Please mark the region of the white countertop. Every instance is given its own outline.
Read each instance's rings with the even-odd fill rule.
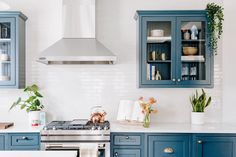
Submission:
[[[29,132],[34,133],[39,133],[40,131],[43,127],[41,126],[34,127],[30,126],[27,122],[25,123],[14,123],[14,126],[10,127],[6,129],[0,129],[0,133],[16,133],[27,132],[25,133]]]
[[[0,151],[0,156],[3,157],[75,157],[77,156],[77,152],[73,151]]]
[[[112,122],[111,125],[111,132],[135,132],[154,133],[236,133],[236,124],[232,124],[214,123],[210,123],[202,125],[192,125],[189,123],[151,123],[150,127],[149,128],[145,128],[140,124],[132,124],[116,122]]]
[[[236,122],[235,124],[215,123],[209,123],[202,125],[192,125],[189,123],[151,123],[150,127],[149,128],[145,128],[140,124],[133,124],[121,122],[111,122],[111,132],[135,132],[156,133],[236,133]],[[30,126],[26,123],[15,123],[13,127],[7,128],[9,129],[0,130],[0,133],[19,133],[23,132],[27,133],[28,132],[35,133],[39,133],[42,128],[43,127],[32,127]]]

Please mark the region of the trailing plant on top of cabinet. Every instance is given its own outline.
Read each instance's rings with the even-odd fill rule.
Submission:
[[[137,21],[138,33],[138,66],[139,88],[154,88],[159,87],[166,88],[170,87],[187,88],[202,88],[204,87],[213,88],[213,61],[214,57],[209,46],[209,37],[207,26],[207,12],[204,10],[200,10],[196,11],[138,11],[135,17]]]
[[[0,14],[0,88],[23,88],[25,85],[25,21],[28,19],[25,15],[20,12],[14,11],[1,11]]]

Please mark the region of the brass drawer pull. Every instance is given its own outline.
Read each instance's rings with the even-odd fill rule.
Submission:
[[[198,144],[202,144],[204,142],[202,140],[198,140],[197,142]]]
[[[168,154],[172,154],[174,152],[173,148],[168,147],[164,149],[163,152]]]
[[[129,136],[126,136],[126,139],[129,139]]]

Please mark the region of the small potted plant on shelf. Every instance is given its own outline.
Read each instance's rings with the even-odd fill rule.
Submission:
[[[194,95],[190,97],[190,103],[191,101],[193,112],[192,110],[191,117],[191,123],[194,124],[204,124],[204,119],[205,115],[204,110],[205,112],[205,108],[209,106],[211,102],[211,97],[207,98],[205,91],[202,88],[202,92],[199,96],[197,89],[196,91],[196,95],[195,93]]]
[[[147,128],[150,126],[150,117],[151,113],[157,113],[157,109],[155,109],[151,106],[157,102],[153,97],[149,98],[149,99],[146,103],[143,98],[144,97],[140,97],[139,100],[140,105],[142,110],[143,115],[144,113],[144,118],[143,125],[146,129]]]
[[[39,89],[37,85],[33,84],[34,85],[28,86],[23,90],[28,94],[28,98],[26,100],[22,100],[22,99],[20,96],[16,102],[14,102],[10,108],[10,110],[17,106],[20,106],[20,109],[26,109],[27,113],[28,111],[29,121],[32,126],[36,126],[40,125],[40,113],[41,111],[44,107],[40,100],[43,96],[39,93]]]

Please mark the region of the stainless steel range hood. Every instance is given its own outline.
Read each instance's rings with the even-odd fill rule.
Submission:
[[[114,54],[95,38],[95,0],[63,0],[63,12],[62,16],[63,26],[63,38],[58,41],[43,51],[38,59],[39,62],[46,64],[114,64],[118,58]]]

